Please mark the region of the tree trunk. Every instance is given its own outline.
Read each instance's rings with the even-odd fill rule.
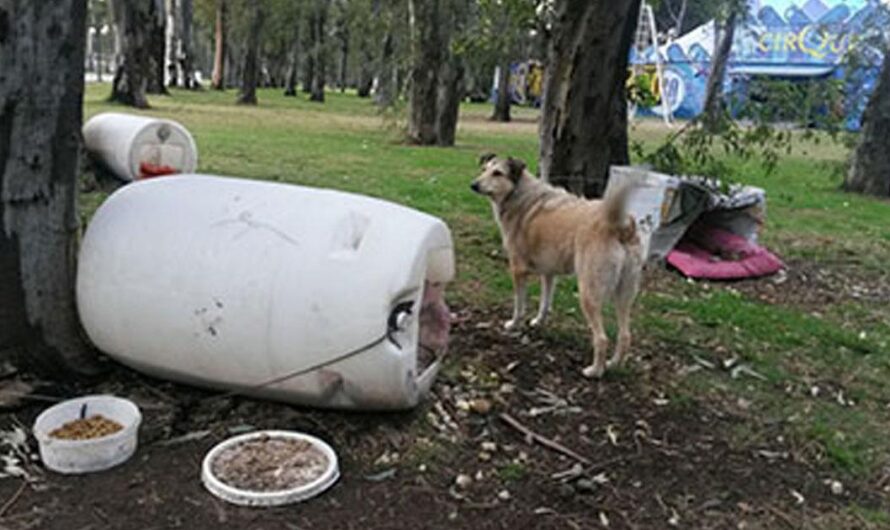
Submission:
[[[547,60],[540,126],[540,171],[543,179],[588,197],[599,197],[606,188],[610,164],[624,163],[628,160],[625,80],[627,76],[628,56],[641,4],[640,0],[623,0],[612,2],[601,0],[557,0],[555,7],[555,24],[547,45]]]
[[[443,65],[440,77],[438,90],[436,130],[437,128],[437,144],[441,146],[453,146],[455,142],[456,132],[459,114],[459,107],[462,100],[464,91],[463,84],[465,73],[463,62],[459,58],[451,57]]]
[[[727,66],[733,43],[737,16],[736,9],[731,9],[729,16],[723,25],[722,33],[717,50],[711,62],[711,69],[708,80],[702,118],[703,127],[710,133],[718,133],[724,126],[724,116],[725,108],[723,98],[723,87]]]
[[[225,87],[225,70],[227,49],[226,42],[226,28],[227,16],[226,0],[217,0],[214,34],[215,39],[214,56],[214,64],[211,81],[211,88],[222,91]]]
[[[340,41],[340,53],[339,76],[338,83],[341,94],[347,89],[348,68],[349,48],[349,33],[348,28],[344,22],[338,34]]]
[[[377,77],[377,90],[375,94],[375,104],[381,107],[388,107],[394,104],[397,96],[397,84],[395,80],[396,67],[394,58],[395,54],[394,36],[392,28],[388,28],[383,40],[382,51],[378,68]]]
[[[844,185],[846,190],[880,196],[890,196],[890,52],[884,55],[882,70],[878,83],[870,98],[863,116],[863,124],[858,145],[854,153],[851,166]]]
[[[300,59],[300,25],[299,21],[300,17],[298,13],[293,24],[293,42],[291,48],[290,63],[286,78],[286,82],[284,95],[293,97],[297,95],[297,88]]]
[[[441,18],[439,0],[408,0],[409,11],[411,46],[411,72],[409,96],[408,124],[407,133],[410,142],[420,145],[430,145],[437,143],[436,132],[438,85],[438,74],[441,69],[443,54],[443,45],[440,33]]]
[[[180,69],[184,88],[191,90],[197,89],[201,87],[194,76],[194,54],[192,46],[192,34],[194,13],[193,6],[193,0],[180,0],[181,40],[180,38],[181,54],[181,62]]]
[[[165,81],[166,75],[166,16],[164,0],[144,0],[149,10],[148,20],[150,21],[149,32],[149,71],[148,69],[146,92],[152,94],[168,94]]]
[[[302,88],[301,89],[303,93],[311,93],[315,74],[315,48],[317,40],[316,36],[317,26],[316,20],[317,13],[314,8],[310,8],[310,12],[307,21],[307,33],[305,47],[308,51],[306,54],[305,63],[303,70]]]
[[[149,108],[146,96],[147,80],[146,75],[150,70],[150,47],[148,31],[152,23],[148,9],[148,4],[143,2],[132,2],[128,0],[116,0],[115,5],[116,20],[119,20],[118,31],[121,49],[121,58],[115,73],[110,100],[138,108]]]
[[[495,105],[494,112],[491,118],[493,121],[504,122],[511,122],[511,106],[510,75],[510,65],[509,61],[505,61],[498,67],[498,87]]]
[[[178,0],[167,0],[167,29],[166,50],[167,54],[166,61],[166,66],[168,74],[167,86],[171,87],[177,87],[181,86],[181,73],[179,69],[179,62],[182,38],[182,7]]]
[[[23,360],[54,373],[63,372],[65,368],[94,374],[96,367],[94,352],[84,339],[76,312],[74,287],[78,221],[76,205],[79,149],[78,141],[82,120],[86,24],[86,0],[55,0],[49,3],[30,0],[8,0],[0,4],[0,174],[0,351],[17,354]]]
[[[315,25],[314,36],[314,45],[312,50],[313,60],[313,77],[310,97],[310,101],[321,102],[325,101],[326,68],[327,64],[327,51],[325,41],[326,28],[329,0],[316,0],[314,21]]]
[[[248,35],[244,57],[240,92],[237,102],[241,104],[257,105],[256,91],[259,80],[259,39],[264,19],[264,12],[257,2],[252,2],[252,18],[250,30]]]
[[[370,97],[371,91],[373,84],[373,72],[371,68],[373,61],[373,57],[369,47],[366,42],[362,50],[361,61],[359,67],[357,83],[357,97],[364,98]]]

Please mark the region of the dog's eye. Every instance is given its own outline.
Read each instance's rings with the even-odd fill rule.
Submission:
[[[503,172],[499,170],[496,170],[492,172],[492,175],[495,177],[502,177],[504,176]]]

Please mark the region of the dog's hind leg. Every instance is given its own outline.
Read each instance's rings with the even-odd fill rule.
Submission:
[[[555,293],[556,277],[551,275],[541,275],[541,293],[539,305],[539,309],[537,314],[529,324],[533,327],[537,327],[543,325],[550,311]]]
[[[625,268],[625,273],[618,284],[614,297],[614,302],[618,326],[618,336],[613,357],[608,363],[608,367],[620,365],[624,360],[631,344],[631,313],[633,304],[639,289],[640,277],[640,269],[633,269],[629,271]]]
[[[597,285],[588,285],[582,282],[579,286],[579,292],[582,308],[591,330],[594,353],[593,358],[593,363],[582,370],[584,376],[590,378],[601,378],[607,368],[605,358],[608,347],[608,339],[603,324],[602,303],[603,299]]]
[[[504,329],[509,331],[520,327],[526,310],[527,294],[527,283],[528,275],[523,271],[518,271],[514,269],[512,272],[513,277],[514,295],[514,306],[512,319],[504,323]]]

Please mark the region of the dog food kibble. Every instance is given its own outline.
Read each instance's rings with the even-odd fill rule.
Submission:
[[[123,429],[122,425],[101,415],[94,415],[89,417],[75,420],[65,423],[60,427],[50,432],[50,436],[58,439],[75,440],[83,440],[99,438],[115,433]]]
[[[220,480],[228,485],[242,490],[266,492],[287,490],[308,484],[322,475],[328,467],[328,458],[308,441],[264,436],[259,438],[241,443],[222,451],[212,462],[212,472]]]

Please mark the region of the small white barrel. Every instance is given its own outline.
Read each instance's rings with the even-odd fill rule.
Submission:
[[[102,113],[91,118],[83,127],[85,147],[91,155],[119,178],[129,181],[160,174],[179,173],[193,173],[197,167],[197,149],[194,139],[187,129],[180,124],[172,120],[118,113]]]
[[[302,404],[341,408],[392,409],[413,407],[429,388],[437,372],[441,356],[426,356],[423,336],[440,336],[442,306],[430,302],[454,276],[453,244],[447,226],[435,217],[389,202],[348,193],[275,183],[185,174],[174,178],[144,180],[119,189],[100,207],[90,223],[81,247],[77,280],[77,299],[81,320],[92,341],[108,355],[135,368],[160,377]],[[262,383],[325,363],[307,374],[268,385]],[[368,345],[366,350],[332,364],[325,364]],[[428,320],[440,329],[424,329]],[[400,327],[385,337],[392,323]],[[396,308],[410,308],[411,314],[397,312]],[[424,315],[421,306],[434,308]]]

